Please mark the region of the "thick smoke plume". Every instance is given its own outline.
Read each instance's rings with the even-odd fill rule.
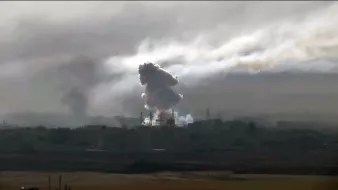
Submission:
[[[177,105],[183,97],[182,95],[174,91],[172,87],[178,84],[178,79],[174,76],[162,68],[158,65],[153,63],[144,63],[143,65],[139,65],[138,71],[139,75],[140,84],[145,87],[145,93],[142,93],[141,97],[145,102],[145,108],[152,111],[156,111],[155,121],[159,119],[164,120],[164,121],[172,117],[170,113],[170,109]]]

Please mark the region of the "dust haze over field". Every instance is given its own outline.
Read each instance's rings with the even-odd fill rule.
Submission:
[[[139,96],[143,90],[138,81],[137,65],[150,61],[154,62],[179,77],[180,83],[177,87],[185,98],[178,106],[180,112],[184,115],[204,109],[208,106],[213,109],[237,110],[255,113],[308,112],[321,114],[336,113],[338,91],[334,81],[338,77],[330,73],[337,73],[338,47],[338,4],[334,2],[313,2],[119,2],[1,2],[0,35],[0,95],[1,113],[38,112],[64,113],[73,112],[91,115],[103,115],[110,116],[119,114],[136,116],[143,109],[143,102]]]

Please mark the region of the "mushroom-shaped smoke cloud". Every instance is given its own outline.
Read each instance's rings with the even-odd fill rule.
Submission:
[[[141,97],[145,102],[145,108],[152,111],[156,111],[157,118],[164,116],[165,118],[170,117],[170,111],[174,106],[178,104],[183,97],[182,95],[174,91],[172,87],[178,84],[178,79],[168,72],[160,67],[159,65],[152,63],[145,63],[141,65],[140,64],[138,69],[139,75],[139,79],[142,86],[145,86],[145,93],[142,93]]]

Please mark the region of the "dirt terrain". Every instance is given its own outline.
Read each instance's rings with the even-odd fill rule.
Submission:
[[[338,189],[338,177],[320,176],[302,176],[280,175],[235,175],[228,172],[182,172],[176,173],[172,172],[151,174],[116,174],[76,172],[72,173],[62,173],[16,172],[2,172],[0,176],[1,190],[15,190],[20,189],[20,186],[31,187],[38,187],[42,190],[48,190],[48,176],[52,175],[52,190],[58,189],[58,175],[62,174],[62,187],[67,184],[74,190],[111,190],[115,189],[122,190],[144,189],[149,190],[223,190],[227,189],[244,190],[250,189],[271,190],[331,190]]]

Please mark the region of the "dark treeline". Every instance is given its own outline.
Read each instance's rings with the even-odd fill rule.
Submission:
[[[131,128],[115,128],[103,126],[87,126],[74,129],[64,128],[48,129],[43,127],[2,129],[0,133],[0,170],[40,170],[44,169],[67,170],[87,170],[116,171],[137,166],[141,163],[157,163],[168,169],[174,169],[179,166],[187,169],[191,168],[193,163],[200,168],[211,169],[226,169],[237,170],[250,168],[267,173],[267,168],[275,168],[276,172],[291,168],[290,171],[310,170],[316,173],[330,173],[336,168],[338,157],[338,133],[334,130],[299,129],[297,126],[285,128],[281,127],[264,127],[252,122],[211,120],[198,122],[182,127],[146,127],[142,126]],[[147,165],[148,170],[151,167]]]

